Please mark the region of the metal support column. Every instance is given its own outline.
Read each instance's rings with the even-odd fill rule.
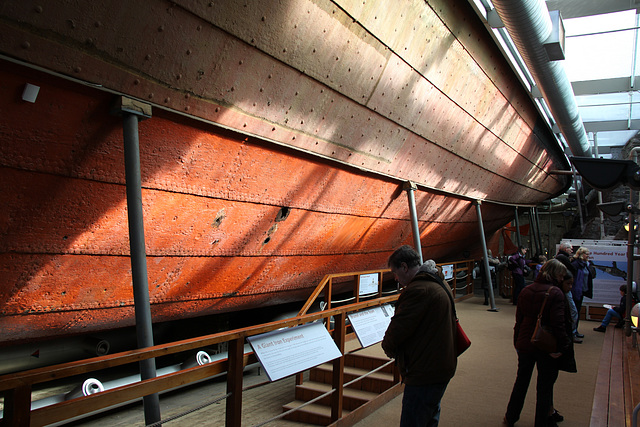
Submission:
[[[601,210],[599,213],[600,225],[600,239],[603,240],[605,236],[604,221],[604,214]],[[594,144],[593,149],[595,158],[598,158],[599,154],[597,140],[597,132],[593,132],[594,140]],[[598,191],[598,204],[602,204],[603,202],[602,191]]]
[[[585,228],[584,223],[582,207],[581,198],[579,187],[582,186],[578,184],[579,179],[576,170],[574,166],[572,166],[573,175],[574,181],[574,185],[575,191],[578,210],[579,214],[580,224],[581,233],[582,231],[583,233]]]
[[[635,226],[635,191],[630,187],[630,204],[628,208],[628,223],[629,227],[627,249],[627,278],[626,282],[627,286],[626,314],[625,321],[625,335],[630,337],[632,333],[631,312],[633,299],[632,298],[633,293],[632,291],[634,271],[636,227]]]
[[[534,217],[534,212],[532,207],[530,207],[529,210],[529,218],[530,234],[532,242],[532,248],[533,248],[535,252],[539,253],[539,248],[538,235],[536,231],[536,225]]]
[[[536,238],[536,252],[540,255],[543,251],[543,243],[541,237],[540,225],[537,207],[531,207],[531,216],[532,220],[535,225],[534,231]]]
[[[138,119],[150,117],[152,107],[121,96],[115,112],[122,115],[123,125],[126,189],[132,274],[137,341],[139,348],[153,347],[153,336],[147,270],[142,204],[140,158],[138,128]],[[145,422],[147,425],[157,423],[161,420],[159,400],[159,394],[155,393],[143,398]],[[142,380],[156,378],[156,370],[155,359],[140,360],[140,372]]]
[[[414,243],[415,248],[419,255],[421,264],[423,263],[423,259],[421,243],[420,238],[420,232],[418,224],[416,207],[414,193],[417,189],[416,184],[410,181],[406,181],[403,188],[407,193],[409,203],[409,207],[412,224],[412,228]]]
[[[515,220],[516,232],[518,251],[522,244],[521,241],[520,228],[518,214],[518,207],[515,207]]]
[[[543,246],[541,230],[539,214],[539,209],[536,207],[533,208],[536,226],[537,240],[539,245],[538,252],[540,255],[544,254],[544,250]]]
[[[555,248],[552,252],[551,245],[552,223],[551,218],[552,220],[552,202],[553,201],[549,200],[549,204],[548,227],[548,253],[547,255],[548,259],[552,259],[551,258],[555,252]]]
[[[493,290],[493,285],[489,268],[490,268],[488,261],[488,253],[486,243],[486,239],[484,230],[482,217],[481,210],[481,201],[478,200],[474,202],[476,208],[477,214],[482,248],[483,252],[483,259],[485,278],[489,291],[490,309],[489,307],[488,311],[498,312],[498,309],[495,304],[495,300]]]

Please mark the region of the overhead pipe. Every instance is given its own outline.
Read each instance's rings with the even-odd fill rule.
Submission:
[[[591,148],[578,109],[572,88],[563,66],[559,61],[550,61],[544,44],[552,33],[552,24],[546,4],[544,0],[492,0],[493,5],[541,92],[549,108],[573,155],[591,157]]]

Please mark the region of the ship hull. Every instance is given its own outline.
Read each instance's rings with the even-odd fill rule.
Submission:
[[[408,202],[403,186],[407,180],[419,185],[415,194],[423,254],[439,261],[461,259],[463,252],[476,252],[478,227],[474,200],[481,200],[486,234],[493,234],[513,218],[513,205],[533,205],[563,190],[567,181],[547,172],[567,166],[530,102],[488,42],[465,37],[461,30],[482,31],[469,10],[446,7],[437,15],[433,4],[404,1],[398,13],[424,24],[428,43],[396,39],[377,21],[376,10],[358,7],[358,2],[341,2],[342,10],[325,1],[269,2],[249,8],[238,2],[128,2],[125,10],[119,2],[54,2],[43,7],[29,1],[1,6],[0,48],[5,56],[0,73],[1,202],[0,321],[5,344],[128,326],[135,322],[127,218],[122,118],[111,113],[115,100],[124,95],[152,104],[152,116],[139,124],[143,209],[150,299],[154,322],[302,300],[327,273],[385,268],[387,258],[396,247],[413,242]],[[19,98],[26,82],[41,88],[34,103]],[[416,52],[426,44],[433,47],[419,60]],[[406,31],[407,22],[398,22],[395,27]]]

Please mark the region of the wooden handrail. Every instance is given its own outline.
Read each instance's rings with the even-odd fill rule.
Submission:
[[[388,268],[386,269],[370,270],[366,271],[342,273],[336,273],[325,275],[309,297],[297,315],[300,316],[305,315],[320,295],[325,289],[327,284],[331,284],[334,278],[345,277],[354,277],[358,278],[362,275],[367,274],[380,274],[378,285],[378,296],[381,296],[383,277],[384,273],[392,271]],[[468,271],[471,273],[475,260],[468,259],[465,260],[436,264],[437,266],[454,265],[454,274],[453,281],[455,287],[457,279],[455,274],[459,271]],[[359,280],[353,293],[357,296],[358,292],[357,285],[359,285]],[[330,302],[331,298],[332,290],[330,286],[328,298]],[[472,279],[468,277],[467,280],[467,285],[472,284]],[[464,263],[464,267],[459,267],[457,266]],[[473,293],[472,288],[467,293]]]
[[[247,363],[254,363],[256,359],[254,354],[244,355],[240,350],[246,338],[286,327],[292,327],[323,319],[328,323],[331,316],[337,320],[333,339],[343,343],[346,314],[396,301],[400,294],[381,297],[383,276],[390,269],[381,269],[353,273],[338,273],[325,276],[304,305],[298,316],[291,318],[239,329],[134,350],[15,373],[0,376],[0,392],[4,392],[5,398],[3,426],[35,426],[62,421],[173,388],[211,377],[223,372],[228,372],[228,389],[232,391],[227,403],[227,425],[240,425],[242,371]],[[146,360],[207,347],[227,341],[235,351],[230,351],[228,359],[214,362],[90,395],[51,405],[31,411],[31,391],[33,385]],[[354,276],[358,278],[361,274],[379,274],[378,298],[359,302],[359,279],[354,287],[356,302],[335,308],[330,306],[321,312],[307,314],[308,310],[328,285],[327,301],[331,300],[333,278]],[[448,263],[454,265],[454,273],[461,270],[470,270],[471,260]],[[458,269],[457,264],[466,263],[466,267]]]
[[[328,319],[333,316],[345,317],[347,313],[385,304],[397,300],[398,294],[386,297],[350,304],[321,312],[205,336],[134,350],[15,373],[0,376],[0,391],[5,391],[5,402],[3,426],[34,426],[47,424],[86,414],[121,403],[204,379],[225,371],[229,373],[228,378],[241,381],[241,373],[247,363],[256,360],[253,355],[243,355],[243,360],[239,361],[236,352],[229,352],[229,360],[214,362],[90,395],[51,405],[31,411],[30,406],[32,385],[114,367],[147,359],[210,346],[218,343],[235,341],[237,346],[244,342],[245,338],[282,328],[296,326],[322,319]],[[236,414],[227,420],[227,425],[237,425],[239,418],[238,400],[242,389],[236,385],[235,392],[227,402],[227,411]]]
[[[378,295],[381,295],[382,283],[382,276],[386,273],[390,272],[390,269],[386,269],[370,270],[366,271],[342,273],[336,273],[325,275],[321,281],[311,294],[306,302],[303,306],[297,316],[305,315],[316,300],[319,295],[323,292],[327,284],[330,284],[334,278],[345,277],[358,277],[365,274],[378,274],[380,275],[378,283]],[[332,289],[330,288],[328,298],[330,302],[331,299]],[[357,289],[355,289],[355,293],[357,296]]]

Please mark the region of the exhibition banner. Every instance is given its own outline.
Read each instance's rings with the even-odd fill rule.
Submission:
[[[590,260],[595,270],[596,275],[593,281],[593,298],[584,298],[583,305],[602,306],[603,304],[618,305],[621,297],[619,291],[620,285],[627,283],[627,241],[579,240],[575,239],[573,240],[562,240],[572,246],[574,253],[581,247],[587,248],[590,253]]]

